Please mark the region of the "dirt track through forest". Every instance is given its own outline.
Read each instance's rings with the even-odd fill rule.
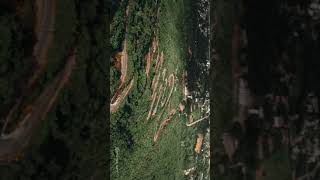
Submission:
[[[36,44],[34,45],[33,54],[33,58],[36,62],[36,66],[31,77],[27,81],[27,83],[21,96],[17,100],[14,106],[10,110],[6,118],[6,120],[2,129],[2,134],[15,114],[17,114],[19,109],[23,106],[24,98],[28,96],[32,91],[36,82],[37,82],[43,73],[48,63],[48,59],[47,56],[53,40],[56,8],[56,0],[35,0],[36,12],[36,17],[35,32],[37,40]]]
[[[120,94],[117,98],[114,103],[110,104],[110,112],[113,113],[117,111],[121,103],[129,93],[131,89],[132,88],[134,83],[134,79],[133,78],[130,82],[130,83]]]
[[[16,159],[21,153],[25,149],[29,142],[33,133],[34,129],[38,128],[41,122],[46,116],[46,115],[50,110],[57,98],[63,88],[67,82],[75,65],[75,55],[72,55],[68,60],[66,64],[64,69],[60,72],[57,75],[53,80],[46,85],[43,91],[33,102],[29,107],[29,111],[23,115],[20,122],[15,130],[9,134],[2,134],[0,140],[0,162],[7,162]]]
[[[154,55],[154,54],[158,49],[158,42],[156,37],[154,37],[152,42],[152,46],[150,47],[148,52],[146,56],[145,55],[146,67],[146,72],[145,72],[147,77],[149,77],[150,70],[152,62]]]

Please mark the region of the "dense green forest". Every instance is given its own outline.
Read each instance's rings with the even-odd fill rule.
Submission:
[[[212,68],[210,70],[210,76],[212,79],[210,86],[210,97],[212,113],[211,114],[212,122],[210,126],[212,132],[211,135],[210,143],[214,145],[211,154],[214,158],[210,165],[212,179],[237,179],[236,175],[230,173],[220,174],[219,169],[219,165],[227,160],[221,138],[224,131],[229,128],[232,120],[232,93],[231,66],[230,62],[231,54],[232,31],[235,17],[234,14],[235,3],[232,1],[217,1],[213,2],[211,1],[213,6],[210,6],[210,41],[211,47],[210,51],[212,64]]]
[[[108,27],[106,19],[109,13],[106,8],[105,1],[93,0],[74,0],[70,1],[56,0],[56,18],[53,44],[49,51],[49,64],[40,80],[33,91],[32,96],[38,96],[45,83],[50,81],[59,70],[64,66],[66,58],[72,49],[77,48],[76,66],[67,85],[59,96],[58,100],[43,121],[40,128],[35,132],[31,142],[20,160],[6,164],[0,164],[1,179],[105,179],[107,175],[107,140],[108,142],[106,119],[107,113],[106,109],[108,100],[107,95],[107,78],[109,52],[107,48],[108,36]],[[1,120],[2,124],[7,112],[24,89],[26,77],[30,74],[34,67],[28,62],[34,42],[34,15],[35,9],[33,1],[25,0],[15,4],[8,3],[1,7],[0,14],[0,92]]]

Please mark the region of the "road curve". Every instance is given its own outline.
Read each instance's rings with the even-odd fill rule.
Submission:
[[[6,118],[6,121],[2,129],[2,134],[4,131],[8,123],[12,118],[13,115],[17,113],[23,102],[23,98],[28,96],[28,94],[32,89],[35,84],[39,78],[43,73],[48,62],[47,56],[53,40],[53,33],[55,21],[56,9],[56,0],[35,0],[36,11],[36,15],[35,32],[37,41],[33,49],[33,57],[35,60],[37,65],[34,71],[29,79],[21,96],[16,102],[14,106],[11,109]]]
[[[71,74],[73,68],[75,64],[75,55],[72,55],[68,60],[63,70],[59,72],[55,78],[44,87],[46,87],[43,91],[40,96],[35,99],[31,105],[31,110],[25,114],[21,116],[20,122],[15,130],[9,134],[2,134],[0,138],[0,162],[7,162],[15,159],[25,148],[30,140],[33,133],[33,130],[37,128],[45,117],[48,112],[57,98],[62,89],[68,80]]]

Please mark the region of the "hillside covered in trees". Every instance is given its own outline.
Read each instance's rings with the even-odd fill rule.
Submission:
[[[106,109],[108,100],[106,92],[107,88],[108,56],[107,43],[108,39],[107,12],[104,1],[94,0],[69,1],[59,0],[38,1],[25,0],[17,1],[0,1],[0,120],[1,130],[0,179],[42,179],[106,179],[107,143]],[[20,144],[12,146],[11,142]]]
[[[212,6],[211,21],[211,41],[213,45],[211,51],[213,64],[212,75],[213,82],[210,91],[213,113],[211,128],[214,134],[212,141],[212,155],[215,157],[212,162],[211,173],[214,179],[228,180],[235,179],[269,180],[276,179],[286,180],[293,179],[301,180],[306,179],[314,180],[319,179],[319,120],[319,84],[316,80],[319,76],[319,7],[319,1],[263,1],[259,3],[250,0],[236,1],[218,1]]]
[[[208,119],[209,107],[204,81],[208,72],[206,67],[208,60],[207,56],[208,42],[205,37],[207,31],[202,34],[198,24],[201,23],[203,32],[207,29],[206,9],[208,5],[207,1],[175,0],[164,1],[132,0],[122,0],[115,4],[115,11],[111,25],[110,39],[111,45],[110,76],[111,150],[111,179],[187,179],[201,177],[208,178],[208,158],[209,150]]]

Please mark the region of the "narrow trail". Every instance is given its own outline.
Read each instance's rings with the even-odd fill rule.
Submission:
[[[116,91],[112,98],[111,99],[110,103],[111,101],[110,107],[111,109],[111,106],[115,107],[119,105],[113,103],[117,102],[120,103],[119,99],[123,99],[124,98],[123,95],[128,93],[124,93],[124,87],[127,74],[127,64],[128,60],[127,47],[127,43],[125,39],[123,47],[124,45],[123,51],[119,53],[119,55],[121,58],[121,70],[120,83],[117,90]],[[110,112],[114,112],[116,111],[112,111]],[[127,89],[126,87],[125,89]]]
[[[41,122],[46,116],[46,115],[50,110],[57,98],[63,88],[67,82],[69,78],[76,63],[75,56],[76,55],[72,55],[68,60],[63,70],[59,72],[53,80],[46,85],[43,91],[33,102],[28,108],[29,110],[22,116],[20,122],[15,130],[8,134],[2,134],[0,138],[0,162],[8,162],[13,160],[17,158],[27,146],[32,136],[34,129],[38,128]]]
[[[153,139],[154,142],[157,142],[159,139],[159,137],[163,128],[167,125],[173,116],[176,112],[176,109],[174,108],[172,109],[169,107],[168,104],[174,88],[174,83],[175,81],[174,74],[170,74],[169,79],[169,86],[171,86],[170,94],[169,95],[165,101],[165,105],[164,107],[168,106],[168,109],[169,108],[172,110],[169,110],[169,118],[165,120],[161,123],[159,128],[156,133]],[[160,115],[159,117],[161,117]]]
[[[125,81],[127,73],[127,69],[128,69],[127,65],[128,61],[127,46],[127,40],[124,41],[124,42],[122,54],[121,61],[121,74],[120,81],[122,85]]]
[[[207,116],[206,116],[202,118],[200,118],[200,119],[187,124],[185,125],[189,127],[194,125],[210,117],[210,115],[209,115]]]
[[[118,54],[121,58],[120,62],[121,66],[121,70],[120,83],[115,93],[111,99],[110,104],[110,112],[113,113],[117,111],[122,101],[123,101],[130,91],[133,85],[134,81],[134,79],[132,79],[128,87],[124,88],[124,86],[126,81],[128,68],[128,62],[127,43],[127,37],[125,37],[125,39],[123,43],[123,48],[122,52],[119,52]],[[127,18],[129,14],[130,4],[131,1],[129,0],[125,13],[126,13],[126,23],[127,25],[128,18]],[[126,35],[128,31],[128,27],[126,24],[125,33]]]
[[[164,60],[164,54],[165,53],[161,52],[160,56],[158,56],[155,69],[156,73],[159,69],[159,67],[160,69],[162,65]]]
[[[155,53],[158,49],[158,41],[156,39],[158,38],[154,37],[152,43],[151,47],[150,47],[148,52],[146,56],[145,57],[146,64],[146,68],[145,72],[147,77],[149,77],[150,70],[153,58]]]
[[[160,138],[160,134],[163,128],[167,125],[170,120],[171,119],[167,119],[165,120],[161,123],[159,128],[156,133],[153,140],[155,143],[158,142],[159,138]]]
[[[158,142],[159,138],[160,138],[161,132],[164,128],[169,122],[175,114],[176,113],[176,109],[172,109],[169,114],[169,118],[168,118],[161,123],[159,128],[155,134],[154,137],[154,139],[153,139],[155,143]]]
[[[152,94],[151,98],[153,99],[155,95],[156,91],[158,87],[160,77],[160,73],[158,73],[155,79],[154,84],[152,84]]]
[[[162,98],[161,103],[160,101],[160,106],[161,108],[164,107],[166,99]],[[168,86],[168,82],[166,78],[165,81],[165,86],[163,92],[166,92]]]
[[[158,106],[164,92],[163,89],[163,85],[161,84],[159,88],[159,94],[156,105],[153,111],[152,116],[154,116],[157,112]]]
[[[153,96],[151,104],[149,110],[148,115],[146,119],[147,122],[150,118],[152,113],[152,112],[155,101],[157,96],[156,97],[157,93],[156,91],[154,95],[155,96]]]
[[[169,86],[171,86],[171,89],[169,94],[166,100],[165,105],[166,107],[167,105],[168,104],[170,100],[174,89],[175,83],[175,79],[174,74],[170,74],[169,79]]]
[[[28,81],[27,88],[31,88],[44,72],[45,69],[48,63],[48,53],[50,48],[51,48],[54,36],[54,31],[56,11],[56,0],[37,0],[35,2],[37,14],[36,18],[35,31],[37,42],[34,47],[33,52],[33,56],[35,59],[37,66],[32,76]]]

